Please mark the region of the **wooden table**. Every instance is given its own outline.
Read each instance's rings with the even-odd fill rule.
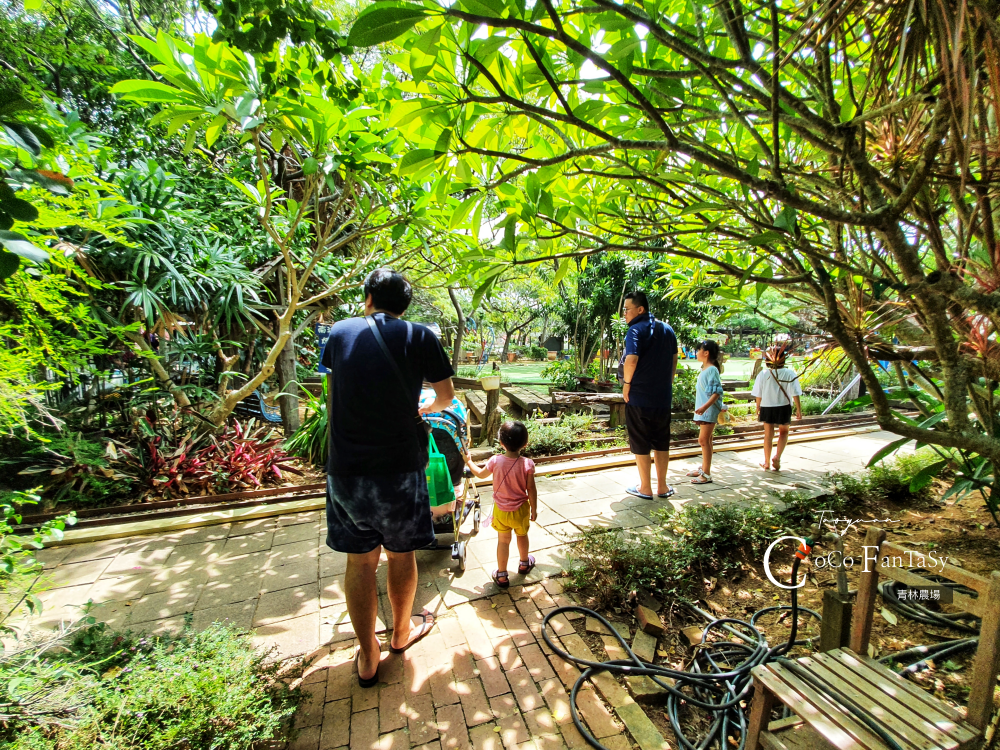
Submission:
[[[502,393],[509,398],[510,402],[518,408],[524,416],[528,416],[537,411],[551,413],[556,410],[550,395],[522,386],[511,386],[501,388]]]

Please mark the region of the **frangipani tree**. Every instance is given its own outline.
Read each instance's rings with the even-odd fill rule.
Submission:
[[[462,0],[453,4],[428,1],[421,5],[379,4],[360,16],[350,34],[357,40],[395,39],[407,51],[392,58],[413,77],[408,100],[392,106],[392,121],[419,150],[425,169],[476,176],[479,189],[456,211],[456,221],[477,213],[488,193],[495,197],[517,236],[529,235],[541,252],[515,256],[513,263],[551,262],[622,248],[661,256],[679,293],[705,288],[750,304],[772,286],[814,310],[814,321],[857,368],[869,389],[880,425],[903,437],[938,447],[943,459],[918,480],[923,483],[952,460],[964,470],[958,489],[983,491],[994,512],[1000,451],[996,405],[1000,358],[996,337],[1000,314],[1000,143],[996,115],[1000,86],[1000,5],[994,0],[952,0],[931,4],[894,0],[807,3],[777,2],[748,6],[732,0],[706,5],[669,0],[623,3],[600,0]],[[915,421],[893,410],[876,377],[877,360],[893,363],[902,389],[914,395],[925,414]]]
[[[430,197],[417,187],[395,180],[392,170],[398,160],[399,136],[381,126],[381,112],[368,104],[379,92],[366,86],[364,74],[337,61],[319,61],[292,47],[256,57],[199,35],[190,43],[160,34],[154,42],[138,36],[133,40],[157,62],[152,68],[162,81],[132,80],[118,83],[112,91],[125,99],[163,105],[151,125],[164,125],[171,136],[187,127],[186,145],[189,150],[202,140],[210,149],[224,132],[238,137],[242,148],[249,149],[258,172],[256,182],[233,182],[245,198],[245,210],[254,214],[274,252],[274,266],[279,273],[279,297],[272,306],[276,319],[274,340],[260,369],[231,391],[226,376],[221,381],[218,400],[207,415],[212,424],[221,425],[236,405],[274,372],[276,362],[303,315],[357,284],[376,261],[392,263],[410,252],[402,239],[407,230],[416,238]]]

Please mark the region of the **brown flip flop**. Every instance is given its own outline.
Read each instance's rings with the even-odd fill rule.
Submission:
[[[422,622],[416,636],[411,638],[407,644],[401,647],[397,647],[390,645],[390,652],[394,654],[401,654],[427,635],[433,627],[435,623],[435,615],[426,609],[416,616],[421,618]]]

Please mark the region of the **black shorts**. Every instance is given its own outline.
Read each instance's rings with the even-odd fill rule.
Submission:
[[[792,412],[791,404],[787,404],[783,406],[771,407],[761,407],[760,412],[759,421],[762,423],[777,425],[786,425],[791,422]]]
[[[403,553],[426,547],[435,541],[425,472],[421,470],[387,475],[328,475],[326,507],[328,532],[326,544],[336,551],[355,554],[364,554],[380,546],[391,552]]]
[[[669,408],[639,407],[626,404],[625,419],[631,453],[638,455],[649,455],[651,451],[668,451],[670,442],[671,412]]]

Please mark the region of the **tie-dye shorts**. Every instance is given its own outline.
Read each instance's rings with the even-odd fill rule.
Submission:
[[[420,471],[381,475],[327,475],[326,511],[328,531],[327,545],[336,551],[354,554],[364,554],[380,546],[391,552],[407,552],[426,547],[435,541],[425,471]]]

